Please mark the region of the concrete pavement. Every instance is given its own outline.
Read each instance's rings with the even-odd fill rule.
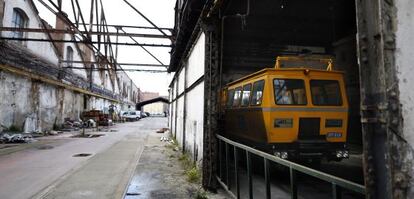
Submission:
[[[124,199],[186,199],[203,198],[203,193],[210,199],[225,199],[232,198],[222,190],[218,190],[218,193],[209,193],[202,190],[200,183],[192,183],[188,182],[183,165],[184,163],[179,160],[183,157],[181,150],[172,150],[176,147],[170,143],[161,141],[160,137],[168,137],[169,133],[162,134],[154,131],[149,133],[148,140],[145,144],[143,152],[127,190],[126,194]]]
[[[166,118],[151,118],[132,123],[119,124],[114,127],[118,132],[103,132],[105,136],[94,138],[61,138],[54,140],[51,136],[51,141],[44,147],[38,147],[28,148],[24,150],[6,155],[0,156],[0,199],[52,198],[121,198],[131,175],[136,165],[149,132],[166,126]],[[87,153],[92,155],[87,157],[73,157],[74,154]]]

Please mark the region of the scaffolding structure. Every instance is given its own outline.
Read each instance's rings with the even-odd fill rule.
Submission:
[[[55,47],[57,43],[66,43],[83,44],[96,53],[97,62],[86,61],[81,57],[83,61],[64,60],[60,60],[60,63],[83,63],[86,67],[76,67],[68,66],[63,68],[94,70],[127,71],[147,72],[158,73],[165,73],[169,65],[164,64],[159,58],[150,51],[147,47],[171,48],[171,44],[157,43],[141,43],[135,38],[166,39],[172,44],[174,40],[172,33],[172,29],[168,28],[161,28],[156,25],[134,6],[126,0],[122,0],[152,26],[142,26],[120,25],[108,24],[106,18],[102,0],[91,0],[90,13],[83,13],[79,0],[70,0],[71,5],[70,10],[62,10],[62,0],[36,0],[53,14],[67,25],[68,29],[60,29],[44,28],[46,29],[30,28],[0,27],[0,31],[34,33],[45,33],[49,35],[48,39],[43,39],[27,37],[22,38],[10,37],[5,37],[1,36],[0,40],[24,41],[45,42],[51,42]],[[135,63],[117,63],[119,46],[134,46],[139,47],[154,59],[159,64]],[[61,39],[52,39],[51,34],[55,35],[60,34],[68,34],[72,35],[73,40]],[[124,29],[139,30],[156,30],[159,34],[138,33],[130,32]],[[120,37],[130,38],[131,42],[119,42]],[[105,67],[95,68],[86,66],[93,64],[98,64]],[[141,67],[154,67],[163,68],[163,70],[151,69],[144,69]],[[123,69],[122,66],[137,67],[132,69]],[[67,13],[70,13],[74,20],[73,22]],[[89,15],[89,22],[85,17]],[[115,37],[115,41],[112,40],[111,37]]]

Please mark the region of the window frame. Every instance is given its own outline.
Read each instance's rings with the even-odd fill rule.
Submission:
[[[242,90],[240,104],[241,107],[248,107],[250,104],[252,89],[252,84],[250,83],[243,85]],[[243,104],[244,97],[245,87],[247,87],[247,86],[251,87],[249,89],[249,96],[247,98],[248,102],[247,100],[247,104]]]
[[[265,79],[263,79],[255,81],[252,85],[252,91],[250,97],[251,97],[250,102],[250,106],[258,106],[262,105],[262,103],[264,95],[265,81],[266,83]],[[259,102],[258,104],[256,100],[256,102],[257,103],[253,104],[253,97],[258,90],[255,90],[255,85],[261,84],[259,83],[263,83],[261,91],[262,93],[262,95],[259,101]]]
[[[236,87],[234,90],[234,92],[235,90],[233,99],[232,106],[233,107],[239,107],[241,103],[241,102],[242,86],[238,86],[240,87]],[[236,92],[239,91],[240,91],[240,95],[238,100],[236,101],[234,98],[236,96]],[[237,104],[234,103],[237,102]]]
[[[16,6],[13,10],[11,24],[13,28],[25,28],[28,26],[29,20],[29,19],[26,13],[21,9],[17,7]],[[26,33],[24,32],[16,31],[12,31],[12,37],[22,39],[26,37]],[[22,41],[16,41],[19,43],[25,43]]]
[[[306,83],[305,79],[297,78],[280,78],[276,77],[272,79],[273,87],[273,96],[275,105],[282,106],[307,106],[309,104],[308,99],[307,92],[308,92],[306,87]],[[279,104],[277,101],[276,91],[275,84],[275,80],[298,80],[302,82],[303,83],[303,87],[305,98],[306,99],[305,103],[301,104],[297,103],[298,104]]]
[[[68,67],[72,67],[73,65],[74,55],[74,51],[72,47],[71,46],[67,46],[66,49],[66,61],[70,61],[67,64]]]
[[[310,79],[309,82],[310,94],[312,105],[317,106],[334,106],[336,107],[343,106],[344,102],[342,92],[341,86],[339,80],[325,79]],[[325,81],[336,82],[337,86],[338,86],[338,90],[340,102],[339,104],[315,104],[313,99],[312,82],[313,81]]]
[[[231,108],[233,105],[235,90],[236,89],[228,89],[227,91],[227,95],[226,106],[227,108]]]

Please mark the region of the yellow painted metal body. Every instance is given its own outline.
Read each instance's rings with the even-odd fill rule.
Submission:
[[[323,136],[330,132],[342,133],[342,137],[326,137],[325,141],[335,143],[345,143],[347,137],[348,115],[348,104],[343,76],[342,72],[332,70],[333,64],[332,60],[328,60],[328,66],[327,70],[321,70],[309,69],[309,67],[289,68],[280,68],[278,63],[275,68],[265,69],[244,77],[227,85],[222,94],[222,107],[225,123],[226,134],[233,137],[242,138],[256,143],[273,144],[298,142],[299,122],[300,118],[320,118],[320,135]],[[274,79],[299,79],[304,81],[307,101],[306,105],[277,105],[275,99]],[[342,105],[332,106],[328,106],[314,105],[311,94],[310,80],[334,80],[339,83],[340,95],[342,101]],[[226,106],[227,96],[229,91],[258,81],[259,80],[264,80],[264,87],[261,105],[237,106]],[[275,119],[288,119],[292,121],[291,127],[275,127]],[[327,119],[334,119],[343,121],[341,127],[326,127],[325,123]],[[294,58],[295,61],[299,59]]]

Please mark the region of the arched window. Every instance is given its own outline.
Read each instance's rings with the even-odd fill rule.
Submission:
[[[13,10],[12,27],[17,28],[26,28],[28,24],[28,18],[24,11],[18,8],[14,8]],[[12,32],[12,37],[15,38],[24,38],[24,32],[22,31],[14,31],[16,32]]]
[[[66,52],[67,50],[66,55],[66,61],[68,61],[67,64],[68,67],[72,67],[73,65],[73,61],[72,63],[73,59],[73,51],[72,47],[68,46],[67,45]]]

